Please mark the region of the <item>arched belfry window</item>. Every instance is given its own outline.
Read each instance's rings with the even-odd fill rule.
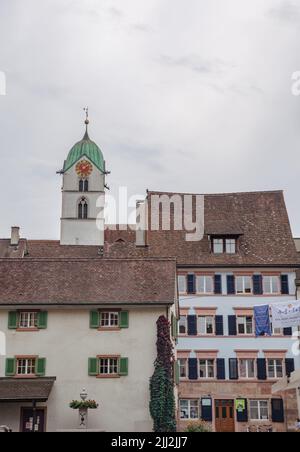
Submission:
[[[88,202],[86,198],[81,198],[78,204],[78,218],[81,219],[88,219]]]
[[[89,190],[89,183],[88,179],[80,179],[79,182],[79,192],[88,192]]]

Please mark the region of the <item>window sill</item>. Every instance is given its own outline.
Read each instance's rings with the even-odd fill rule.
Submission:
[[[17,379],[34,379],[38,378],[38,376],[34,374],[30,374],[32,375],[15,375],[14,378]]]
[[[16,331],[19,332],[38,332],[41,330],[38,328],[17,328]]]
[[[112,332],[121,331],[121,328],[119,327],[100,327],[99,326],[98,331],[103,332],[107,332],[111,331]]]
[[[97,375],[96,378],[99,379],[116,379],[120,378],[120,375]]]

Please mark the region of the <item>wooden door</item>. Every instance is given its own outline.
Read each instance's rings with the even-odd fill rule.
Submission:
[[[234,408],[234,400],[215,400],[215,408],[216,430],[218,432],[235,432]]]
[[[45,430],[45,410],[40,408],[35,409],[35,413],[33,409],[34,408],[22,408],[21,411],[21,432],[44,432]]]

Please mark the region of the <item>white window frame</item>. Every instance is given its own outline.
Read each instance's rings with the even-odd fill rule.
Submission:
[[[185,315],[180,315],[179,321],[178,323],[178,327],[179,335],[187,335],[187,326],[188,328],[187,321],[187,316]],[[183,320],[181,319],[184,319],[185,333],[180,332],[180,329],[182,325],[181,323]]]
[[[36,371],[36,366],[37,362],[36,358],[23,358],[19,357],[21,358],[17,358],[16,375],[19,376],[24,376],[35,375]],[[23,370],[25,371],[23,373],[22,369]]]
[[[119,373],[119,358],[115,357],[100,357],[98,358],[99,366],[99,375],[103,376],[104,375],[118,375]],[[104,363],[103,367],[102,365],[102,361],[106,361],[106,363]],[[105,373],[103,369],[107,370]]]
[[[201,380],[208,379],[206,380],[211,380],[215,379],[216,373],[216,360],[214,359],[205,359],[199,358],[198,361],[199,373],[198,371],[199,379]],[[201,364],[202,361],[205,361],[205,376],[202,377],[200,376]],[[207,376],[209,375],[209,368],[211,368],[213,366],[213,376],[211,377]],[[213,364],[212,366],[211,364],[212,362]]]
[[[101,311],[100,314],[100,328],[117,328],[119,327],[120,317],[120,312],[118,311]],[[104,319],[105,320],[103,316],[105,316],[108,318],[106,319],[107,323],[104,322]]]
[[[280,379],[284,377],[285,375],[284,367],[284,363],[283,359],[279,358],[270,358],[268,359],[267,360],[267,374],[269,379]],[[278,368],[277,364],[280,362],[281,364],[281,375],[278,375]],[[270,366],[272,366],[274,371],[274,376],[271,376],[270,373]],[[273,361],[273,364],[270,363]]]
[[[200,400],[198,399],[180,399],[179,402],[179,408],[180,416],[180,420],[195,420],[200,419]],[[197,413],[197,417],[192,417],[191,414],[192,402],[195,406],[194,405],[194,409],[196,408]],[[184,409],[187,414],[186,418],[182,416],[182,405],[183,401],[186,405],[186,409],[185,407]]]
[[[178,278],[178,288],[179,294],[186,294],[187,292],[187,279],[186,275],[179,275]]]
[[[198,329],[198,331],[199,335],[204,336],[211,336],[215,335],[215,327],[214,316],[210,315],[210,316],[199,315],[197,319]],[[204,319],[204,326],[205,332],[201,331],[201,323],[200,319]],[[211,320],[212,328],[212,333],[209,333],[208,330],[209,320]]]
[[[213,294],[214,292],[214,281],[212,276],[208,275],[197,275],[196,280],[196,290],[197,294]]]
[[[255,399],[251,399],[249,402],[249,416],[251,421],[260,422],[265,422],[270,420],[270,409],[269,400],[265,399],[261,399],[259,400]],[[262,418],[262,409],[264,409],[267,408],[268,412],[268,414],[267,418]],[[258,419],[252,417],[252,410],[254,410],[254,409],[258,411]],[[257,403],[257,407],[253,408],[251,405],[253,404],[251,403]],[[267,407],[262,408],[262,403],[267,404]]]
[[[38,324],[38,312],[36,311],[25,311],[19,313],[18,326],[21,329],[30,329],[37,328]]]
[[[237,250],[237,240],[234,238],[229,238],[225,239],[225,248],[226,254],[236,254]]]
[[[253,285],[251,276],[247,275],[243,276],[236,276],[236,294],[239,295],[249,295],[253,294]],[[249,280],[250,282],[250,292],[246,291],[246,280]],[[239,281],[242,281],[242,291],[239,291]]]
[[[186,358],[179,358],[178,360],[179,372],[179,376],[181,380],[184,380],[188,378],[188,359]],[[181,376],[181,369],[183,369],[184,367],[185,372],[185,376]]]
[[[251,358],[241,358],[243,359],[239,359],[239,374],[241,379],[247,379],[251,380],[256,379],[257,373],[256,364],[255,359]],[[241,366],[242,362],[245,362],[246,364],[246,376],[241,376],[242,372],[241,370]],[[254,370],[253,376],[250,376],[250,370],[251,364],[252,362]]]
[[[263,293],[269,295],[279,295],[280,293],[280,280],[279,276],[273,275],[264,275],[263,278]],[[276,279],[277,290],[275,290],[273,282],[275,281]]]
[[[252,316],[237,316],[237,334],[240,336],[253,336],[254,332],[254,317]],[[247,333],[247,326],[248,324],[247,319],[250,318],[252,319],[252,331],[251,333]],[[240,319],[244,319],[244,321],[243,323],[245,332],[244,333],[240,333],[239,330],[239,324],[240,326],[239,320],[242,320]]]

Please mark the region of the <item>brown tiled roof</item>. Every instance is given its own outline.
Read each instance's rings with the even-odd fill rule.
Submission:
[[[47,304],[134,304],[171,304],[175,302],[176,262],[170,259],[147,259],[141,260],[123,259],[3,259],[0,262],[0,305]]]
[[[46,378],[24,379],[0,378],[0,402],[14,402],[12,401],[24,402],[28,401],[32,402],[33,400],[43,402],[47,401],[48,399],[54,383],[56,379],[55,377],[50,377]]]
[[[94,246],[60,245],[60,241],[50,240],[28,240],[27,243],[28,253],[26,257],[33,258],[95,258],[99,257],[99,246]]]
[[[205,195],[205,216],[204,220],[205,228],[205,235],[202,241],[194,242],[186,242],[184,231],[149,231],[148,235],[149,255],[154,256],[176,256],[179,265],[209,265],[216,266],[228,265],[232,266],[239,265],[280,265],[296,265],[299,261],[293,239],[283,194],[280,190],[271,192],[259,192]],[[239,242],[239,252],[234,255],[213,255],[210,250],[209,234],[235,234],[240,235]],[[151,196],[159,194],[175,195],[174,193],[148,192],[148,200],[151,207]]]

